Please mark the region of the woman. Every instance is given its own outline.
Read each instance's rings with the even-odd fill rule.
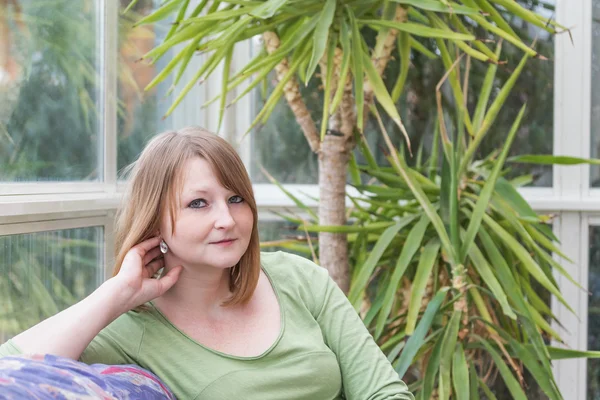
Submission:
[[[134,363],[155,373],[182,399],[376,399],[414,399],[376,344],[355,311],[324,269],[303,258],[281,252],[260,254],[257,227],[257,210],[250,180],[241,159],[226,141],[200,128],[187,128],[180,131],[160,134],[149,143],[133,167],[128,190],[117,220],[116,245],[118,249],[114,275],[84,300],[22,333],[0,347],[0,355],[27,353],[47,353],[81,360],[86,363],[123,364]]]

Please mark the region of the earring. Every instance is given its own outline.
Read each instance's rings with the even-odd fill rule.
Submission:
[[[162,238],[159,245],[161,253],[166,254],[168,251],[169,250],[167,245]]]

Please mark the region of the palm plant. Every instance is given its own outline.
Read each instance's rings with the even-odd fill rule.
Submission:
[[[599,164],[600,160],[587,160],[556,156],[507,156],[525,112],[525,105],[518,113],[502,147],[480,160],[473,158],[479,145],[496,118],[529,56],[525,55],[492,102],[488,105],[497,65],[490,65],[474,111],[457,107],[455,116],[447,114],[441,104],[441,93],[437,92],[439,122],[430,159],[413,167],[407,165],[405,151],[392,145],[377,109],[372,108],[387,144],[389,165],[378,165],[366,141],[358,138],[360,150],[367,162],[363,166],[351,160],[350,175],[361,196],[351,199],[354,205],[350,213],[351,224],[342,227],[320,225],[316,218],[283,217],[299,226],[298,230],[306,232],[331,232],[347,234],[351,245],[349,255],[353,269],[349,298],[400,375],[407,380],[419,399],[478,399],[481,391],[488,398],[496,398],[493,387],[503,386],[507,398],[524,399],[533,397],[531,386],[527,392],[526,377],[531,377],[537,389],[550,399],[562,399],[552,373],[551,360],[573,357],[600,357],[600,352],[566,350],[548,345],[550,341],[563,342],[551,325],[552,320],[560,324],[547,303],[551,295],[570,309],[557,286],[554,272],[562,274],[579,286],[552,254],[568,260],[556,244],[557,240],[548,224],[552,222],[551,216],[537,215],[516,189],[533,179],[527,174],[508,179],[508,162],[572,165],[585,162]],[[463,63],[463,78],[452,68],[444,79],[455,79],[454,99],[458,104],[469,96],[463,89],[469,73],[469,59]],[[321,242],[315,247],[309,237],[308,242],[295,240],[279,241],[262,244],[302,251],[309,256],[322,248]],[[467,121],[471,121],[475,136],[468,135]],[[310,209],[294,198],[308,213]],[[362,173],[370,180],[365,185]],[[502,54],[500,44],[495,53]]]
[[[254,77],[253,81],[231,102],[234,103],[275,72],[278,82],[251,127],[267,120],[281,97],[285,98],[313,151],[319,154],[319,181],[320,193],[319,222],[325,225],[343,226],[346,221],[344,201],[347,169],[350,155],[356,144],[355,132],[362,132],[371,108],[376,100],[408,139],[406,131],[394,103],[402,92],[410,62],[411,47],[420,47],[416,37],[432,38],[436,40],[447,69],[452,63],[449,49],[459,49],[478,61],[496,64],[500,58],[486,43],[502,37],[531,57],[538,57],[537,51],[524,43],[504,19],[503,14],[515,15],[551,33],[562,27],[552,21],[547,21],[512,0],[462,0],[460,4],[444,0],[353,0],[349,1],[279,0],[256,1],[252,0],[202,1],[192,10],[189,0],[168,0],[154,13],[140,20],[138,24],[152,23],[174,15],[175,24],[162,44],[146,54],[145,58],[154,62],[175,46],[184,43],[183,47],[147,87],[151,88],[173,73],[177,84],[195,52],[211,53],[208,59],[174,101],[167,114],[171,112],[198,81],[205,81],[221,64],[223,69],[222,94],[214,100],[220,102],[221,119],[227,104],[227,94]],[[346,234],[321,232],[318,239],[321,245],[320,260],[343,290],[348,291],[349,283]],[[324,97],[320,125],[312,119],[299,89],[301,82],[305,84],[314,76],[318,67],[324,90]],[[260,35],[264,44],[263,51],[238,71],[230,72],[235,45]],[[390,91],[383,82],[382,76],[390,59],[396,52],[403,64]],[[369,29],[377,30],[377,38],[373,49],[368,49],[363,33]],[[470,117],[465,113],[465,126],[470,135],[476,134]],[[485,37],[475,36],[472,32],[475,28],[486,33]],[[458,89],[451,80],[454,93],[460,95]],[[457,104],[464,104],[460,97]]]

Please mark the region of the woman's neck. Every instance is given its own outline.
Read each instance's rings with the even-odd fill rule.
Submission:
[[[163,311],[179,313],[184,313],[191,317],[217,317],[223,310],[222,304],[231,297],[231,292],[229,286],[230,273],[229,269],[221,269],[209,267],[184,267],[178,280],[168,291],[159,298],[155,299],[154,303]],[[168,266],[164,268],[168,270]]]

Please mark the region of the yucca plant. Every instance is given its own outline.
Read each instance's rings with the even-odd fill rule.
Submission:
[[[174,15],[175,23],[163,43],[144,56],[153,63],[175,46],[182,48],[147,87],[152,88],[171,74],[175,74],[175,85],[180,80],[192,56],[198,52],[209,54],[207,60],[174,101],[167,114],[175,108],[194,85],[207,80],[218,67],[223,67],[222,94],[213,101],[219,101],[222,119],[229,92],[239,87],[243,88],[232,104],[275,73],[277,84],[252,125],[266,121],[280,99],[285,97],[312,150],[319,154],[320,224],[342,227],[346,222],[344,201],[346,178],[351,153],[356,144],[355,133],[361,132],[376,100],[404,134],[409,148],[408,136],[395,105],[402,92],[409,67],[412,48],[424,50],[417,38],[432,38],[436,40],[446,68],[450,68],[451,56],[448,47],[459,49],[478,61],[495,64],[499,62],[498,56],[487,43],[501,38],[511,43],[530,57],[538,57],[537,51],[522,41],[506,21],[504,16],[516,16],[551,33],[563,28],[553,21],[548,21],[512,0],[462,0],[460,4],[445,0],[270,0],[262,1],[250,0],[202,1],[192,9],[189,0],[167,0],[156,12],[140,20],[138,24],[153,23]],[[321,245],[320,262],[345,292],[349,287],[346,234],[321,232],[318,239]],[[313,78],[318,68],[323,86],[324,96],[321,121],[313,121],[299,89]],[[237,71],[230,71],[235,45],[258,36],[263,37],[263,51]],[[382,77],[390,57],[400,57],[402,69],[389,90]],[[364,33],[370,29],[377,31],[376,42],[372,50],[367,46]],[[470,135],[474,135],[473,121],[465,114],[465,126]],[[475,28],[484,32],[486,37],[477,37],[472,33]]]
[[[556,319],[547,303],[551,295],[572,310],[561,294],[553,274],[560,273],[579,286],[552,255],[568,259],[561,251],[550,226],[551,216],[537,215],[519,193],[518,187],[531,182],[531,176],[511,176],[507,162],[531,162],[554,164],[600,163],[600,161],[556,156],[519,156],[508,159],[508,154],[526,109],[524,104],[506,136],[504,146],[481,160],[474,157],[480,144],[502,108],[529,55],[526,54],[492,101],[489,96],[498,66],[490,64],[474,110],[458,107],[454,116],[445,113],[438,90],[438,124],[429,161],[409,168],[404,149],[394,149],[376,108],[372,108],[387,145],[389,165],[378,165],[365,140],[359,140],[359,148],[367,163],[360,166],[353,157],[350,170],[353,182],[362,195],[352,199],[351,223],[343,227],[318,225],[316,218],[283,217],[298,225],[299,231],[346,233],[351,244],[349,255],[353,268],[349,298],[398,372],[410,385],[420,399],[477,399],[482,394],[489,398],[529,399],[534,395],[527,391],[526,378],[532,379],[547,398],[562,399],[551,369],[552,360],[571,357],[600,357],[600,352],[573,351],[549,346],[551,341],[563,341],[550,324]],[[463,90],[468,79],[470,60],[459,56],[446,76],[454,90],[454,103],[460,105],[470,95]],[[316,255],[323,244],[295,241],[264,243]],[[498,396],[492,392],[500,386],[506,389]],[[300,200],[294,200],[308,212]],[[495,54],[501,55],[501,44]],[[463,75],[456,71],[460,64]],[[369,179],[366,185],[362,173]]]

